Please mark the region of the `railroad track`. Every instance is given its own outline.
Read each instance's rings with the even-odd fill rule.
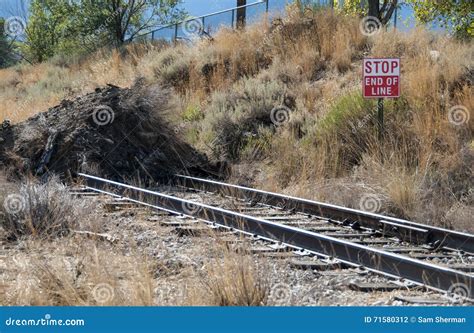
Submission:
[[[358,267],[404,281],[405,283],[422,286],[441,292],[456,295],[472,301],[474,293],[474,235],[443,229],[385,216],[361,211],[220,182],[186,176],[176,176],[172,182],[172,186],[177,186],[182,190],[175,193],[167,191],[154,191],[116,182],[85,174],[78,174],[85,179],[87,190],[122,198],[134,203],[151,207],[173,214],[184,215],[198,219],[214,226],[241,232],[273,243],[278,249],[295,249],[329,259],[345,265]],[[188,197],[199,193],[206,194],[206,203]],[[213,200],[207,198],[211,193]]]

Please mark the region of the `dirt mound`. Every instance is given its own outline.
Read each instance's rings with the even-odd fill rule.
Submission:
[[[40,177],[53,173],[65,176],[73,175],[79,171],[90,172],[105,177],[120,179],[142,176],[157,178],[176,172],[203,170],[209,168],[206,158],[178,138],[172,128],[163,120],[168,108],[169,92],[158,86],[148,86],[142,83],[138,83],[129,89],[109,86],[74,100],[63,100],[61,104],[16,125],[12,125],[6,120],[0,130],[0,164],[19,175],[31,173]]]

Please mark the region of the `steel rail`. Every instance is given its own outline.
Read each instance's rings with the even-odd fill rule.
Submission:
[[[369,270],[389,276],[406,279],[416,284],[425,286],[443,292],[450,291],[461,286],[470,299],[474,291],[474,277],[459,271],[435,265],[393,253],[387,252],[336,238],[281,224],[223,209],[132,186],[85,174],[78,174],[86,180],[87,188],[95,191],[115,195],[119,195],[132,201],[157,208],[180,213],[220,225],[283,243],[290,246],[307,250],[314,253],[334,258],[353,266],[364,266]]]
[[[474,235],[432,226],[422,224],[410,221],[349,208],[280,194],[211,180],[181,175],[177,175],[178,184],[190,188],[199,189],[212,192],[219,192],[223,194],[243,199],[250,200],[276,207],[292,210],[306,214],[344,221],[351,223],[358,222],[360,225],[377,230],[388,236],[394,236],[406,241],[417,244],[431,244],[437,248],[442,247],[466,252],[470,253],[474,253]]]

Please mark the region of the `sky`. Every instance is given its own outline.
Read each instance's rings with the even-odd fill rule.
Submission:
[[[190,15],[199,16],[233,7],[236,5],[236,0],[183,0],[184,7]],[[0,0],[0,16],[4,16],[9,14],[8,9],[16,6],[16,4],[21,0]],[[248,3],[254,2],[258,0],[248,0]]]
[[[199,16],[204,15],[209,13],[223,10],[237,6],[235,0],[212,0],[208,1],[200,0],[189,0],[185,2],[185,7],[189,14],[193,16]],[[254,0],[249,0],[249,3],[256,1]],[[206,2],[206,5],[202,4]]]

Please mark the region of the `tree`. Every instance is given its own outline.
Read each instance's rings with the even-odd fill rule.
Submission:
[[[237,9],[237,25],[236,23],[237,28],[241,28],[245,27],[246,21],[246,7],[242,7],[242,8]],[[237,7],[246,6],[246,0],[237,0]]]
[[[457,36],[464,37],[474,37],[474,1],[470,0],[438,0],[434,1],[422,0],[404,0],[403,4],[409,5],[413,7],[417,21],[422,23],[437,22],[442,26],[454,31]],[[376,17],[382,24],[386,25],[390,20],[395,10],[402,2],[397,0],[335,0],[335,4],[337,8],[342,7],[343,12],[351,14],[366,15]]]
[[[74,23],[77,17],[78,7],[74,1],[48,0],[32,0],[30,6],[30,15],[28,24],[26,28],[26,39],[24,48],[29,57],[36,62],[41,62],[67,49],[66,45],[70,44],[70,37],[74,35],[76,29]]]
[[[139,34],[147,30],[184,17],[184,11],[178,8],[182,0],[73,0],[69,1],[59,0],[31,0],[29,23],[26,30],[25,52],[36,62],[40,62],[58,54],[67,54],[89,52],[105,45],[110,45],[118,47],[124,44],[126,40],[132,40]]]
[[[343,2],[342,8],[344,12],[351,14],[357,14],[363,16],[369,16],[374,17],[378,19],[382,25],[387,25],[393,15],[395,10],[399,5],[398,0],[343,0],[335,0],[335,6],[340,7],[339,3]]]
[[[13,41],[8,40],[4,30],[5,20],[2,18],[0,18],[0,68],[5,68],[13,64],[14,62],[13,49],[12,51],[13,45]]]
[[[5,28],[4,30],[5,21],[4,19],[0,17],[0,68],[3,68],[8,67],[11,61],[10,43],[7,39],[7,37],[5,34]]]
[[[368,0],[368,16],[377,17],[381,23],[385,25],[389,22],[398,4],[398,0],[383,0],[383,2],[376,0]]]
[[[116,46],[120,46],[127,40],[133,40],[139,34],[162,25],[174,22],[184,18],[185,12],[178,7],[182,0],[83,0],[79,2],[80,4],[80,25],[82,36],[97,37],[101,40],[105,39],[109,42]]]
[[[435,1],[415,0],[408,0],[407,2],[413,6],[417,20],[423,23],[434,22],[438,22],[442,26],[454,31],[455,34],[460,37],[474,37],[474,2],[471,0],[439,0]]]

